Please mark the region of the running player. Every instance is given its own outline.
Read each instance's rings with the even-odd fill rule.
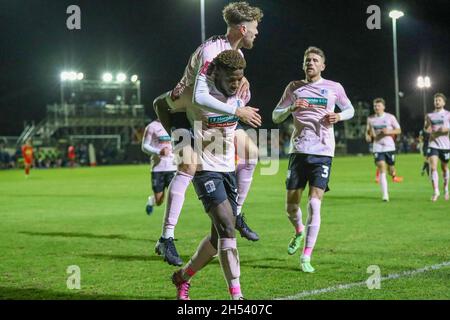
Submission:
[[[254,127],[261,125],[261,119],[256,109],[249,107],[235,108],[223,103],[210,94],[206,79],[199,71],[207,69],[212,60],[222,51],[231,49],[238,50],[242,55],[241,48],[251,49],[258,31],[257,27],[262,18],[263,14],[259,8],[250,6],[247,2],[235,2],[227,5],[223,10],[223,16],[227,26],[227,31],[226,35],[212,37],[199,46],[191,56],[182,78],[174,89],[156,98],[154,102],[154,107],[159,119],[168,132],[183,128],[188,129],[190,125],[186,118],[185,112],[191,107],[193,101],[214,112],[236,116],[242,121]],[[197,169],[196,156],[192,149],[183,148],[182,158],[183,162],[179,164],[177,172],[168,189],[168,199],[163,226],[163,233],[155,247],[169,246],[164,234],[174,237],[174,230],[183,206],[186,190]],[[238,213],[240,212],[252,181],[252,176],[256,166],[257,156],[253,160],[250,156],[238,163],[236,170],[238,185]],[[238,150],[246,150],[245,155],[258,155],[258,148],[243,130],[237,130],[236,135]],[[252,231],[245,221],[243,214],[237,214],[236,227],[241,236],[256,242],[259,238],[256,232]],[[246,96],[249,86],[248,81],[243,78],[237,95],[243,99],[250,99]],[[159,249],[167,253],[164,258],[171,264],[180,257],[171,255],[169,250]]]
[[[369,117],[368,120],[366,130],[366,141],[369,142],[373,141],[373,152],[376,166],[380,174],[380,183],[382,194],[382,200],[388,203],[389,199],[388,186],[386,176],[386,169],[389,168],[389,173],[392,177],[393,182],[402,182],[404,178],[396,176],[395,161],[395,152],[396,148],[393,136],[401,134],[401,129],[399,124],[394,115],[385,112],[385,100],[382,98],[376,98],[373,102],[373,106],[375,114]]]
[[[320,215],[322,199],[328,188],[332,159],[335,149],[335,145],[333,125],[340,121],[351,119],[354,114],[354,109],[341,84],[321,78],[321,74],[325,68],[325,54],[320,48],[310,47],[304,53],[303,68],[305,75],[305,80],[292,81],[286,88],[282,97],[272,114],[274,123],[281,123],[292,113],[295,128],[291,137],[290,156],[286,184],[287,193],[286,202],[286,210],[290,221],[295,229],[295,233],[288,246],[288,254],[293,254],[300,248],[304,233],[304,226],[302,222],[302,214],[299,204],[307,183],[309,182],[308,207],[308,216],[306,228],[305,246],[300,260],[302,270],[309,273],[315,271],[311,264],[311,255],[319,233],[321,219]],[[340,113],[334,113],[335,105],[341,109]]]
[[[193,181],[196,192],[212,222],[210,234],[202,240],[196,252],[185,266],[172,275],[172,280],[177,288],[177,299],[188,300],[189,296],[190,279],[217,255],[228,286],[231,297],[234,301],[243,298],[240,286],[240,266],[235,231],[235,223],[237,211],[237,191],[235,169],[235,150],[234,139],[238,118],[233,115],[216,113],[200,106],[195,106],[187,109],[187,114],[193,128],[196,148],[200,157],[200,164]],[[229,110],[245,105],[246,101],[242,101],[235,96],[243,76],[246,63],[241,54],[235,50],[227,50],[220,53],[203,72],[208,78],[209,92],[217,99],[229,105]]]
[[[30,174],[30,170],[32,166],[33,162],[33,149],[31,141],[31,139],[28,139],[24,145],[22,147],[22,154],[24,161],[25,177],[28,178]]]
[[[444,185],[445,200],[449,200],[449,191],[448,187],[449,183],[449,174],[448,163],[450,159],[450,142],[449,138],[450,118],[450,112],[444,109],[446,102],[446,96],[442,93],[436,93],[434,96],[435,111],[426,115],[424,130],[430,133],[430,137],[429,146],[427,154],[429,158],[432,185],[434,193],[431,199],[433,202],[437,200],[440,195],[439,188],[439,178],[437,170],[438,160],[441,160],[441,168],[443,173]]]
[[[151,170],[153,195],[148,197],[148,201],[146,207],[146,211],[148,215],[152,214],[154,205],[159,206],[164,202],[164,191],[169,185],[176,172],[176,167],[172,150],[171,138],[163,127],[158,119],[157,119],[148,124],[145,130],[141,146],[143,152],[151,156]],[[169,241],[173,243],[173,238],[168,237]]]

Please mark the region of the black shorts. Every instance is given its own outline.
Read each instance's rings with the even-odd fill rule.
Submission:
[[[450,159],[450,150],[441,149],[437,149],[429,147],[427,150],[427,157],[436,156],[438,156],[442,163],[448,163]]]
[[[313,155],[294,153],[290,154],[289,161],[288,172],[286,182],[286,189],[291,190],[304,189],[308,181],[310,187],[316,187],[326,191],[329,191],[328,185],[330,176],[332,161],[332,157],[326,156]]]
[[[169,185],[176,173],[176,171],[162,171],[160,172],[152,172],[152,189],[154,193],[158,193],[163,192],[166,187],[167,189]]]
[[[233,215],[237,216],[237,196],[236,177],[234,172],[227,172],[227,173],[207,171],[198,171],[193,178],[194,187],[199,199],[202,201],[205,211],[210,212],[211,208],[220,204],[228,199],[233,211]]]
[[[380,161],[384,161],[390,166],[396,165],[395,164],[395,152],[375,152],[374,154],[374,158],[375,164]]]

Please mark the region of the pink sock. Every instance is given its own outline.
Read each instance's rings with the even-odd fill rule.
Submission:
[[[307,256],[311,256],[312,254],[313,248],[311,247],[305,247],[303,253],[303,255]]]
[[[321,200],[314,198],[310,198],[308,205],[308,218],[306,227],[305,248],[310,248],[310,254],[314,247],[317,239],[320,228],[321,219],[320,214],[321,204]]]
[[[247,196],[253,178],[253,174],[257,164],[245,163],[238,163],[236,169],[236,173],[238,193],[238,197],[237,201],[238,207],[242,207]]]
[[[165,229],[174,229],[178,221],[179,216],[181,212],[185,197],[185,193],[190,183],[193,178],[194,177],[184,172],[178,171],[172,180],[169,186],[168,191],[168,197],[167,204],[165,212],[163,230],[163,234]]]
[[[433,189],[435,194],[439,193],[439,176],[437,170],[432,170],[431,176],[432,184]]]
[[[387,182],[386,173],[380,173],[380,184],[383,198],[387,198],[388,196],[388,186]]]

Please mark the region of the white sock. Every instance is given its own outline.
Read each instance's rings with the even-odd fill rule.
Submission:
[[[164,228],[162,235],[162,236],[164,239],[173,238],[174,240],[174,229],[172,228]]]
[[[380,173],[380,183],[382,194],[383,199],[387,199],[388,197],[388,186],[386,177],[386,173]]]
[[[154,196],[150,196],[149,195],[147,204],[151,206],[154,206],[155,202],[155,200]]]

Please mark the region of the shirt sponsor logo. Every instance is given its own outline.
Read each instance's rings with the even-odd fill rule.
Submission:
[[[167,135],[168,136],[159,136],[158,138],[159,142],[169,142],[171,141],[171,137]]]
[[[225,115],[223,116],[218,116],[208,117],[208,126],[209,128],[214,127],[227,127],[235,125],[239,119],[235,116]]]
[[[302,99],[305,100],[309,103],[309,107],[314,107],[325,108],[327,107],[328,99],[326,98],[320,98],[306,97],[302,97],[298,99]]]
[[[443,119],[439,119],[435,120],[431,120],[432,125],[443,125],[444,123]]]

